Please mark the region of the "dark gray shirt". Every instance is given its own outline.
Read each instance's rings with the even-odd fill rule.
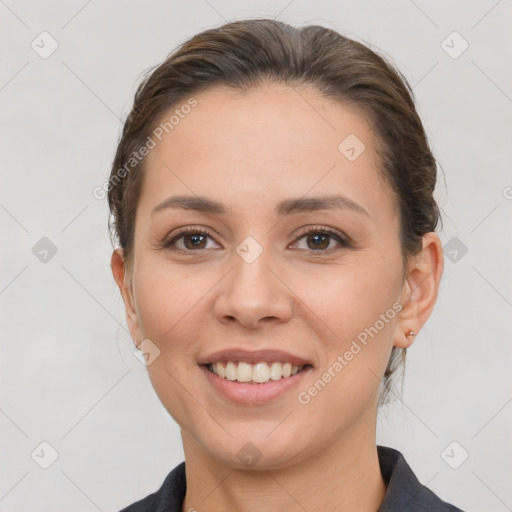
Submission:
[[[420,483],[400,452],[392,448],[377,445],[378,455],[380,467],[383,478],[387,485],[387,491],[383,501],[377,512],[463,512],[460,508],[443,501],[429,489]],[[168,474],[159,490],[143,499],[125,508],[120,512],[181,512],[186,490],[185,462],[182,462]]]

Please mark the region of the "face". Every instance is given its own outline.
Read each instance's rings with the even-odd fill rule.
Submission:
[[[241,95],[218,87],[194,96],[198,104],[159,140],[146,159],[147,169],[136,215],[133,271],[128,275],[127,320],[135,342],[144,341],[150,354],[149,377],[162,403],[181,427],[184,441],[204,455],[234,467],[244,467],[251,455],[261,468],[276,469],[314,456],[329,446],[370,435],[375,421],[379,388],[392,348],[401,335],[399,307],[405,293],[396,198],[382,180],[374,133],[362,115],[309,89],[296,90],[285,86],[264,86]]]

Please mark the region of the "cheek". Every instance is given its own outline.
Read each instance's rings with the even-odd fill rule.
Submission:
[[[136,296],[137,312],[145,337],[153,340],[161,346],[161,350],[165,350],[171,344],[175,350],[180,343],[184,343],[183,334],[183,329],[190,325],[190,321],[201,307],[201,302],[205,297],[212,286],[207,276],[202,273],[194,272],[191,267],[183,268],[156,260],[152,260],[140,265],[134,281],[134,287]],[[195,326],[197,330],[197,322]]]
[[[323,321],[329,329],[331,338],[335,338],[344,343],[348,338],[355,337],[366,328],[372,326],[380,319],[382,314],[388,314],[384,321],[387,327],[397,315],[392,305],[400,298],[401,280],[401,267],[386,258],[381,258],[375,253],[369,251],[364,254],[357,254],[345,263],[327,269],[323,267],[304,272],[298,277],[293,287],[305,305],[318,315],[316,322]],[[382,326],[379,321],[379,330],[387,330]]]
[[[304,412],[312,417],[323,416],[327,424],[331,423],[333,432],[348,429],[354,424],[372,416],[377,405],[380,382],[389,358],[397,312],[393,307],[398,292],[400,275],[396,272],[393,277],[391,269],[386,273],[378,266],[367,267],[355,265],[351,268],[345,267],[332,274],[328,280],[312,279],[310,284],[315,283],[313,298],[316,324],[326,323],[334,335],[320,337],[323,355],[320,368],[300,389],[298,399],[304,408]],[[323,283],[322,294],[318,293],[318,286]],[[302,290],[307,296],[307,289]]]
[[[201,329],[206,327],[206,318],[211,307],[208,303],[208,297],[218,279],[216,274],[194,270],[192,266],[170,265],[167,261],[142,260],[134,276],[134,289],[136,297],[137,313],[144,338],[151,340],[158,347],[159,355],[147,368],[152,385],[161,402],[175,420],[181,425],[186,427],[192,419],[197,416],[197,405],[191,397],[197,396],[195,389],[199,368],[196,364],[197,341],[201,338]]]
[[[368,253],[352,264],[336,268],[327,276],[310,276],[303,287],[303,297],[309,297],[308,304],[315,312],[317,325],[325,324],[330,334],[317,337],[322,340],[325,359],[322,360],[322,368],[329,369],[341,377],[337,381],[345,387],[361,390],[368,382],[369,390],[378,387],[379,376],[383,374],[389,358],[397,316],[400,305],[398,301],[401,284],[401,268],[387,260],[378,258],[375,254]],[[338,361],[341,355],[343,369],[336,365],[338,372],[331,368]],[[365,265],[365,260],[372,262]]]

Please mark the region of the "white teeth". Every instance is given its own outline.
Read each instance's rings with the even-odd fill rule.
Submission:
[[[270,368],[270,378],[273,380],[279,380],[282,376],[283,375],[282,368],[282,364],[279,362],[273,362]]]
[[[213,364],[213,366],[215,373],[217,373],[218,376],[224,378],[226,377],[225,373],[225,369],[223,365],[220,363],[217,363]]]
[[[235,364],[232,362],[228,362],[225,368],[225,378],[229,380],[236,380],[237,376],[237,370]]]
[[[258,363],[252,367],[252,381],[259,383],[264,383],[270,381],[270,369],[266,363]]]
[[[237,374],[237,380],[240,382],[248,382],[252,380],[252,365],[249,364],[244,362],[240,362],[239,361],[236,376]]]
[[[221,362],[212,363],[209,367],[213,372],[220,377],[231,381],[265,383],[271,380],[278,380],[282,378],[286,378],[294,375],[304,368],[304,366],[293,365],[289,363],[272,362],[270,366],[266,362],[261,362],[253,365],[245,362],[237,362],[228,361],[227,363]]]

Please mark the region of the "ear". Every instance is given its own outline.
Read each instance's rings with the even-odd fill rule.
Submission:
[[[402,309],[399,313],[394,341],[394,346],[401,348],[408,348],[414,341],[414,336],[406,336],[411,331],[418,334],[420,330],[431,314],[437,298],[441,278],[444,266],[444,259],[441,242],[437,233],[431,232],[423,236],[423,246],[421,252],[413,257],[408,263],[408,268],[402,291],[401,298]]]
[[[127,323],[132,339],[137,347],[142,339],[140,336],[140,329],[133,296],[133,288],[130,275],[125,264],[124,257],[122,249],[115,249],[111,258],[111,269],[115,280],[120,290],[125,306]]]

